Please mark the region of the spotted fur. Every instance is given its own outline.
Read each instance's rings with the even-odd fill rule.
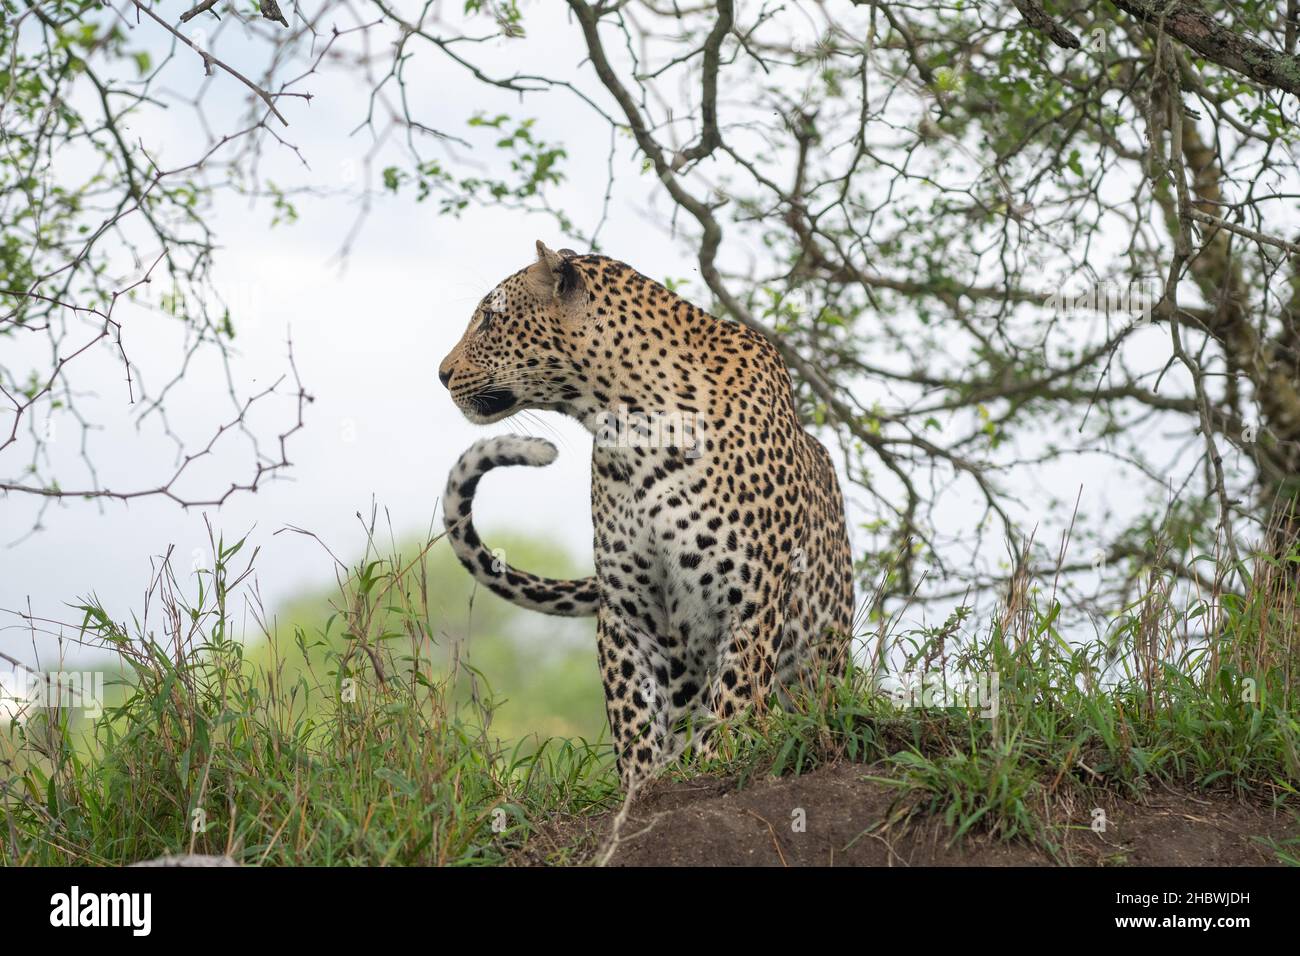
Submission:
[[[837,672],[845,664],[853,607],[852,568],[841,493],[828,453],[798,422],[788,372],[771,342],[741,324],[715,318],[623,263],[601,256],[552,251],[538,242],[538,262],[506,279],[480,303],[463,338],[441,364],[439,375],[463,413],[473,422],[494,422],[524,408],[554,410],[576,417],[593,433],[592,512],[596,573],[578,581],[542,578],[511,567],[486,547],[472,525],[472,499],[481,476],[496,466],[550,464],[557,450],[543,439],[508,436],[479,440],[461,457],[449,477],[443,508],[450,539],[461,562],[485,587],[521,606],[556,615],[597,615],[597,647],[611,731],[625,782],[640,780],[691,743],[709,752],[708,723],[766,704],[771,694],[806,678],[815,665]]]

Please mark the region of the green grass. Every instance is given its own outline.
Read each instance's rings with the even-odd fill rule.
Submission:
[[[562,619],[527,612],[475,584],[445,542],[438,542],[406,575],[402,614],[417,617],[421,623],[421,649],[435,671],[446,674],[468,667],[453,689],[462,704],[484,689],[483,675],[488,675],[493,703],[490,730],[495,737],[532,746],[546,737],[598,737],[606,726],[599,676],[594,653],[594,622],[590,619]],[[296,676],[308,663],[317,668],[327,664],[326,653],[343,651],[349,639],[339,607],[342,597],[338,583],[290,599],[265,625],[272,639],[259,632],[247,645],[246,656],[255,667],[281,666],[289,676]],[[492,534],[490,540],[519,567],[544,568],[559,578],[591,573],[573,565],[563,552],[540,542],[506,534]],[[371,575],[386,573],[401,553],[411,557],[424,551],[425,540],[413,539],[398,543],[372,544],[364,560]],[[298,634],[311,635],[306,654],[293,653],[276,662],[276,649],[294,645]],[[349,590],[360,584],[363,569],[335,568]]]
[[[496,717],[502,700],[467,657],[485,627],[500,626],[502,618],[480,594],[474,639],[436,618],[442,604],[428,546],[385,558],[369,550],[326,607],[299,607],[293,615],[315,624],[277,627],[254,605],[251,617],[263,622],[261,640],[248,645],[234,636],[234,621],[247,613],[234,596],[246,593],[251,567],[236,571],[244,543],[215,543],[216,571],[198,573],[197,594],[188,598],[166,564],[150,587],[151,621],[161,621],[164,633],[125,630],[93,603],[82,605],[84,638],[116,652],[121,674],[102,717],[79,722],[72,711],[36,711],[30,721],[0,730],[0,864],[120,863],[171,853],[227,853],[249,864],[481,864],[501,861],[536,822],[561,807],[582,812],[618,799],[607,746],[582,740],[501,736]],[[553,654],[539,664],[532,678],[572,686],[572,654]],[[591,661],[593,695],[600,694]]]
[[[601,704],[590,647],[526,666],[515,645],[467,662],[475,627],[448,623],[456,612],[490,631],[512,625],[480,592],[471,615],[441,588],[445,544],[436,540],[381,556],[375,545],[345,574],[332,600],[303,601],[282,626],[248,599],[252,569],[241,543],[214,542],[216,570],[199,574],[189,596],[165,563],[152,585],[149,627],[115,624],[94,601],[82,604],[84,638],[113,651],[122,675],[101,718],[81,722],[69,711],[41,711],[0,731],[0,865],[121,863],[176,852],[225,853],[249,864],[490,864],[502,862],[548,820],[609,811],[621,801],[608,744],[593,734],[537,740],[525,733],[548,705],[584,714]],[[974,830],[1055,849],[1050,807],[1101,793],[1135,794],[1158,782],[1232,792],[1293,809],[1300,766],[1296,641],[1300,632],[1299,551],[1286,561],[1258,558],[1245,594],[1216,593],[1178,604],[1157,580],[1090,646],[1068,645],[1059,631],[1060,603],[1016,578],[993,621],[961,641],[965,610],[937,629],[895,633],[891,621],[877,621],[874,658],[841,681],[824,680],[789,703],[728,724],[723,756],[709,767],[677,767],[670,774],[727,773],[749,780],[844,760],[860,762],[901,795],[910,814],[938,815],[960,836]],[[990,719],[965,706],[898,706],[881,684],[886,677],[921,670],[999,675],[998,714]],[[492,684],[503,674],[525,701],[512,725]],[[261,621],[259,642],[236,634],[235,620]],[[1275,847],[1280,860],[1295,860],[1295,846]]]
[[[715,770],[740,774],[804,772],[817,765],[845,759],[875,765],[874,779],[905,792],[913,812],[939,815],[959,836],[975,828],[1007,838],[1024,838],[1055,853],[1049,808],[1108,793],[1134,797],[1158,782],[1224,792],[1295,811],[1300,772],[1300,559],[1299,547],[1285,560],[1259,556],[1246,594],[1203,595],[1179,609],[1172,600],[1153,602],[1163,589],[1157,584],[1115,618],[1105,638],[1083,645],[1067,643],[1057,629],[1061,605],[1036,594],[1026,581],[1015,581],[996,621],[950,655],[946,650],[965,611],[959,611],[944,627],[891,639],[882,623],[877,647],[895,645],[900,672],[939,671],[999,675],[999,713],[986,720],[969,707],[900,707],[879,691],[881,668],[855,670],[842,682],[826,682],[798,702],[735,728],[731,757]],[[1190,626],[1200,623],[1215,638],[1187,642]]]

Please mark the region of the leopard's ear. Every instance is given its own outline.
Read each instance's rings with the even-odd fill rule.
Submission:
[[[566,298],[582,286],[581,274],[572,261],[576,254],[572,250],[564,249],[558,253],[546,246],[541,240],[536,240],[538,260],[537,270],[544,274],[540,277],[554,298]]]
[[[563,260],[561,255],[552,250],[548,247],[539,239],[536,243],[538,262],[544,265],[548,271],[554,276],[558,276],[562,268]]]

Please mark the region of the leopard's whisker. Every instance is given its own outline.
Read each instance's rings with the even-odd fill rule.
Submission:
[[[569,451],[567,439],[555,426],[548,422],[531,409],[523,409],[520,414],[524,416],[525,420],[533,423],[539,428],[547,432],[555,439],[557,444]]]

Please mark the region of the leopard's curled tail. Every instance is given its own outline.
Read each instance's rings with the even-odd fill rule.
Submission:
[[[540,577],[508,565],[499,552],[493,553],[481,540],[472,523],[472,501],[480,479],[493,468],[514,465],[546,466],[557,458],[557,447],[544,439],[512,435],[480,439],[464,452],[450,473],[443,500],[444,522],[455,554],[476,580],[500,596],[521,607],[557,616],[589,616],[595,614],[599,603],[599,590],[594,576],[580,579],[557,579]]]

